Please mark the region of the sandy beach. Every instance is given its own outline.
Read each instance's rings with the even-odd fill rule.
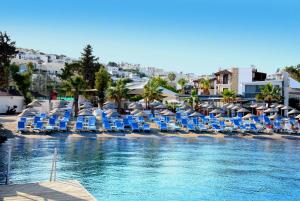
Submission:
[[[160,132],[151,126],[154,131],[150,133],[135,133],[125,132],[121,133],[113,132],[110,133],[97,131],[98,132],[77,132],[73,131],[63,132],[54,132],[50,134],[34,133],[29,133],[21,134],[16,131],[17,116],[13,115],[0,115],[0,121],[3,125],[6,130],[11,132],[15,137],[30,138],[44,138],[75,137],[73,138],[80,137],[86,137],[107,138],[116,138],[114,137],[123,138],[150,138],[171,137],[194,138],[202,137],[221,138],[234,137],[238,138],[255,139],[259,139],[282,140],[282,141],[289,140],[300,140],[300,135],[281,134],[275,133],[266,134],[264,133],[255,134],[247,133],[234,133],[230,134],[218,133],[196,133],[183,131],[174,133]]]

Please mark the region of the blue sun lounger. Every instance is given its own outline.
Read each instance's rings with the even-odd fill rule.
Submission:
[[[211,123],[212,129],[212,130],[216,133],[224,131],[220,126],[214,123],[212,125]]]
[[[123,122],[119,121],[116,121],[115,123],[115,127],[117,131],[121,131],[124,132],[125,130]]]
[[[43,122],[42,121],[38,121],[38,122],[34,124],[33,132],[34,131],[39,131],[37,132],[44,131],[43,124]]]
[[[250,126],[249,131],[251,132],[258,133],[259,131],[259,130],[254,123],[250,123],[249,126]]]
[[[188,124],[188,120],[186,119],[181,119],[181,126],[185,128],[186,128]]]
[[[161,122],[160,121],[159,126],[160,131],[168,131],[168,128],[166,123],[165,122]]]
[[[279,121],[275,121],[273,124],[274,130],[276,132],[281,132],[283,128],[281,127],[283,126],[281,126]]]
[[[197,129],[201,132],[208,131],[207,127],[203,124],[199,123],[197,127]]]
[[[221,128],[225,131],[230,132],[234,131],[233,130],[233,128],[229,126],[226,125],[224,121],[220,121],[219,123]]]
[[[22,131],[20,132],[24,131],[27,131],[26,124],[26,122],[24,121],[18,121],[17,130],[18,131]]]
[[[151,129],[149,124],[145,123],[143,126],[143,131],[146,132],[151,132]]]
[[[131,125],[131,131],[134,132],[139,132],[140,130],[140,129],[137,123],[136,122],[132,122]]]
[[[93,116],[89,118],[88,121],[87,130],[94,131],[98,130],[96,128],[96,117]]]
[[[75,130],[78,131],[82,131],[83,129],[83,122],[79,121],[77,121],[75,126]]]
[[[58,130],[63,131],[67,131],[67,122],[63,121],[60,121],[59,125]]]
[[[188,132],[192,131],[196,132],[194,131],[196,130],[194,124],[189,123],[188,125],[187,123],[187,130]]]
[[[104,120],[102,125],[103,127],[104,132],[105,131],[112,131],[112,128],[110,124],[106,119],[105,122]]]

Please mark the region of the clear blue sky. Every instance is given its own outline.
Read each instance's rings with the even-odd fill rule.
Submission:
[[[279,67],[300,63],[300,2],[295,0],[186,0],[25,0],[1,0],[0,25],[0,30],[8,32],[20,47],[32,48],[51,53],[60,53],[77,58],[85,45],[89,42],[94,48],[95,53],[102,62],[113,61],[125,61],[133,63],[139,63],[145,66],[161,67],[166,69],[187,72],[194,72],[199,74],[210,73],[221,67],[247,67],[252,64],[257,66],[260,71],[273,72]]]

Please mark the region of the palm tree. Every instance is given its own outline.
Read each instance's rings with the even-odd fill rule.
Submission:
[[[207,78],[203,79],[202,79],[200,83],[201,85],[201,89],[203,90],[203,94],[206,95],[210,95],[210,90],[209,92],[210,86],[210,80]]]
[[[143,96],[145,100],[146,106],[148,109],[149,107],[149,103],[155,100],[161,100],[163,98],[162,93],[162,89],[158,88],[160,87],[159,83],[152,79],[144,86],[144,91]]]
[[[184,87],[187,82],[186,79],[182,78],[178,80],[178,83],[181,88],[181,93],[184,94]]]
[[[191,96],[184,101],[186,101],[190,104],[189,105],[195,109],[196,109],[199,101],[197,91],[196,89],[192,89],[191,94]]]
[[[122,79],[120,79],[116,81],[116,83],[111,86],[107,89],[106,94],[108,98],[108,99],[112,100],[117,103],[118,108],[118,112],[121,112],[121,102],[123,98],[127,98],[128,96],[129,89],[127,88],[126,87],[126,82]]]
[[[176,79],[176,74],[172,72],[171,71],[168,75],[168,79],[172,82]]]
[[[78,75],[73,75],[67,80],[63,82],[62,86],[62,90],[65,91],[66,91],[66,93],[71,95],[74,97],[74,101],[73,103],[75,115],[77,118],[78,110],[78,103],[80,92],[81,91],[84,89],[85,89],[85,84],[86,84],[82,77]]]
[[[232,90],[226,89],[228,90],[224,90],[222,94],[223,98],[223,101],[229,103],[227,102],[231,102],[235,100],[236,96],[236,94],[234,90]]]
[[[276,101],[280,101],[282,98],[280,90],[280,88],[273,86],[272,83],[267,83],[266,85],[261,87],[261,89],[260,93],[256,95],[256,99],[258,100],[262,100],[267,102],[269,106],[272,102]]]

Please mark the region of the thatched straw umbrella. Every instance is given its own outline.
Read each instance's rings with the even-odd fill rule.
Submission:
[[[119,115],[119,113],[115,111],[114,112],[107,114],[107,117],[111,118],[112,117],[118,117]]]
[[[93,116],[93,112],[92,111],[87,109],[82,109],[84,110],[79,111],[78,116]]]
[[[142,111],[137,109],[136,109],[132,111],[131,110],[130,114],[134,115]]]
[[[218,114],[222,113],[222,110],[218,109],[215,109],[210,112],[208,113],[214,114]]]
[[[161,115],[166,116],[174,116],[175,114],[173,112],[169,111],[166,112]]]
[[[37,115],[38,112],[39,111],[33,108],[28,108],[24,110],[17,116],[20,117],[26,117],[33,116]]]
[[[268,117],[272,120],[279,118],[281,118],[281,116],[276,113],[276,114],[270,116]]]
[[[42,105],[40,101],[36,100],[33,101],[27,105],[28,109],[30,107],[41,107]]]
[[[294,109],[293,109],[287,113],[289,114],[287,115],[292,115],[299,114],[300,112],[298,110]]]
[[[250,111],[248,109],[244,108],[239,108],[241,109],[237,110],[238,113],[242,113],[243,117],[245,113],[250,113]]]
[[[242,117],[242,119],[249,119],[255,116],[256,115],[250,114],[252,113],[248,113],[248,114]]]
[[[295,117],[295,118],[299,119],[300,118],[300,114]]]
[[[264,110],[269,109],[264,105],[258,107],[255,109],[260,110]]]
[[[195,112],[191,114],[190,113],[189,117],[197,117],[204,116],[202,114],[198,112]]]
[[[133,115],[136,116],[143,116],[144,117],[148,115],[143,111],[141,111]]]

